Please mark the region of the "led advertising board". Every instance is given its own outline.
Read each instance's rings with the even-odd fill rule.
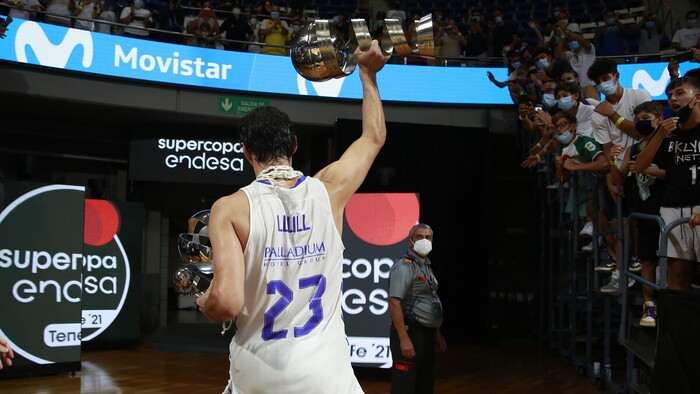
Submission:
[[[219,184],[239,184],[243,185],[251,182],[254,178],[253,169],[244,157],[241,144],[236,141],[189,138],[153,138],[149,139],[134,139],[130,143],[129,178],[135,180],[166,182]]]
[[[310,96],[349,99],[361,99],[362,90],[357,71],[348,77],[319,83],[307,81],[296,73],[289,57],[228,51],[164,43],[105,34],[15,19],[5,39],[0,41],[0,60],[10,61],[107,76],[207,88],[275,94]],[[378,75],[383,100],[392,101],[446,104],[513,104],[506,89],[499,89],[488,80],[486,72],[491,71],[499,81],[507,78],[506,68],[441,67],[387,64]],[[665,63],[619,65],[622,87],[647,88],[655,100],[666,99],[663,90],[669,79]],[[699,64],[686,62],[681,64],[681,74]]]
[[[390,316],[388,307],[389,271],[396,260],[408,250],[408,232],[419,220],[420,207],[418,197],[415,193],[355,193],[346,206],[343,239],[345,247],[343,266],[343,313],[350,349],[351,361],[355,366],[390,368],[392,361],[389,343]]]
[[[21,182],[3,181],[11,201],[0,214],[0,313],[13,318],[0,320],[0,335],[10,343],[17,356],[12,368],[0,370],[0,377],[9,376],[26,368],[39,369],[56,364],[79,363],[82,344],[97,339],[135,342],[139,337],[139,312],[136,294],[128,296],[136,290],[132,284],[136,266],[130,261],[119,235],[120,230],[133,229],[130,223],[124,223],[122,213],[118,206],[107,200],[85,199],[83,186],[59,185],[30,185]],[[131,245],[140,248],[141,229],[125,234]],[[125,210],[134,218],[143,210],[138,207],[124,206]]]

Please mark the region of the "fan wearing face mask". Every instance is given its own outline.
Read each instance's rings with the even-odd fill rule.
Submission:
[[[567,25],[566,23],[560,23],[559,27],[564,38],[558,42],[554,50],[555,56],[560,59],[567,61],[575,72],[579,75],[579,82],[585,97],[587,97],[599,100],[600,96],[595,89],[594,82],[587,77],[586,72],[596,59],[596,49],[594,45],[580,33],[580,27],[576,24]]]
[[[700,38],[700,24],[698,21],[698,10],[691,10],[686,13],[686,18],[685,25],[674,33],[672,40],[672,47],[678,51],[684,51],[696,46],[699,38]]]
[[[666,171],[653,163],[643,171],[639,171],[636,162],[639,155],[647,146],[663,118],[663,106],[658,102],[649,101],[638,105],[634,110],[634,121],[637,129],[643,137],[641,141],[635,144],[627,151],[619,171],[612,165],[611,170],[615,184],[623,185],[630,212],[658,215],[662,196],[665,188]],[[660,230],[657,223],[645,220],[635,220],[634,224],[637,232],[636,249],[633,245],[632,253],[639,257],[641,264],[641,277],[653,283],[656,279],[656,268],[658,263],[657,250]],[[644,327],[656,327],[656,306],[654,302],[654,292],[649,286],[643,285],[643,292],[644,302],[640,324]]]
[[[432,251],[433,231],[427,224],[420,223],[411,228],[408,241],[409,249],[406,254],[397,260],[391,268],[389,280],[389,306],[392,323],[390,334],[390,344],[393,358],[392,377],[392,393],[397,394],[433,393],[435,355],[435,351],[446,351],[446,342],[440,331],[442,320],[442,306],[438,293],[438,283],[433,273],[428,255]]]
[[[120,17],[120,23],[129,25],[125,27],[122,36],[136,38],[148,38],[150,33],[147,29],[153,23],[152,14],[147,8],[146,10],[143,0],[134,0],[131,6],[123,8]]]
[[[660,122],[658,129],[643,151],[638,156],[636,162],[636,172],[644,172],[653,162],[666,171],[666,188],[661,200],[660,216],[668,224],[680,218],[689,218],[689,223],[677,226],[669,234],[667,247],[668,265],[668,288],[676,290],[690,290],[692,281],[692,274],[700,260],[700,178],[700,123],[700,80],[685,76],[672,81],[666,89],[668,104],[674,116]]]
[[[265,36],[265,45],[262,50],[264,54],[285,56],[288,55],[287,48],[282,47],[287,44],[287,39],[289,36],[290,30],[286,21],[281,18],[280,9],[277,5],[271,7],[270,18],[264,20],[260,28],[260,33]]]

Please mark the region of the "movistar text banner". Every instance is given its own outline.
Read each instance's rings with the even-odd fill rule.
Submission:
[[[314,96],[349,99],[360,99],[363,93],[357,72],[348,77],[319,83],[307,81],[296,73],[289,57],[227,51],[141,40],[21,20],[15,20],[5,39],[0,41],[0,59],[4,60],[95,74],[191,86],[276,94]],[[486,72],[491,71],[499,81],[507,78],[506,68],[434,67],[388,64],[378,76],[383,100],[392,101],[456,104],[513,104],[506,89],[499,89],[488,80]],[[654,100],[666,99],[663,90],[669,79],[665,63],[620,65],[622,87],[644,88],[650,91]],[[688,62],[681,64],[681,73],[699,66]]]

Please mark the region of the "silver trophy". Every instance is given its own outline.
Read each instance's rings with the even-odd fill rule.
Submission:
[[[198,297],[204,294],[211,283],[213,275],[213,268],[212,264],[213,254],[209,238],[208,229],[209,209],[198,212],[188,219],[188,232],[179,234],[178,241],[178,251],[184,264],[176,271],[172,279],[176,285],[187,290],[192,294]]]
[[[312,81],[324,81],[336,78],[342,78],[353,73],[357,65],[354,53],[358,47],[364,51],[369,49],[372,39],[364,19],[352,19],[349,40],[344,42],[332,32],[329,20],[317,20],[305,26],[292,46],[291,51],[291,60],[297,72],[306,79]],[[382,29],[381,47],[382,51],[387,58],[394,53],[401,56],[418,56],[431,57],[435,56],[432,19],[433,15],[429,14],[415,21],[410,42],[406,38],[398,19],[385,19],[385,23]]]

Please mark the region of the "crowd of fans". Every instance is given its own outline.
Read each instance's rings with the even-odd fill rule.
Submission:
[[[692,69],[682,77],[678,73],[680,61],[700,62],[700,28],[696,27],[698,11],[689,11],[686,16],[686,26],[675,35],[680,39],[674,45],[679,51],[667,61],[671,81],[666,91],[668,98],[667,105],[652,100],[648,90],[621,88],[618,64],[614,58],[597,57],[597,46],[581,35],[565,16],[559,20],[550,39],[541,38],[539,47],[524,46],[507,54],[510,76],[502,83],[489,73],[488,77],[497,86],[509,89],[512,100],[518,107],[523,133],[536,138],[521,166],[552,172],[556,181],[548,188],[564,190],[567,199],[564,211],[581,219],[580,237],[592,237],[595,228],[604,235],[583,246],[582,253],[601,249],[606,257],[595,270],[612,274],[600,291],[618,293],[621,279],[619,271],[622,255],[614,229],[632,212],[661,216],[667,224],[680,217],[691,217],[690,225],[681,230],[677,243],[690,243],[669,254],[668,284],[671,289],[684,290],[690,288],[694,263],[700,260],[700,239],[696,225],[700,220],[700,190],[695,179],[700,155],[684,156],[690,144],[700,144],[700,111],[696,108],[700,99],[700,68]],[[635,220],[632,232],[630,271],[641,272],[641,277],[653,283],[657,278],[659,231],[657,222]],[[655,326],[656,309],[651,288],[643,286],[644,305],[640,322],[641,326]],[[664,216],[670,206],[678,216]],[[682,248],[689,248],[693,253],[678,252]],[[594,212],[593,201],[598,203],[599,209]]]
[[[554,5],[546,17],[516,19],[514,13],[506,14],[501,8],[489,6],[449,11],[443,8],[429,9],[404,6],[401,0],[388,0],[386,6],[375,11],[368,0],[361,0],[349,7],[341,1],[318,7],[310,17],[305,11],[311,1],[299,0],[279,1],[193,0],[2,0],[0,11],[16,19],[35,20],[71,27],[146,39],[229,50],[286,55],[289,47],[305,24],[313,18],[329,19],[335,34],[344,39],[349,38],[350,19],[359,18],[365,19],[371,34],[380,40],[385,18],[398,19],[410,39],[412,24],[427,11],[432,13],[437,56],[445,60],[428,62],[433,65],[444,64],[493,65],[493,58],[506,58],[512,66],[512,56],[528,58],[534,47],[547,47],[555,55],[566,54],[586,86],[590,86],[582,70],[597,56],[644,55],[655,56],[660,50],[670,47],[681,50],[694,46],[700,29],[696,12],[686,15],[685,22],[671,37],[666,37],[662,20],[653,11],[645,11],[633,18],[622,19],[617,9],[587,14],[596,29],[588,33],[581,32],[583,24],[575,23],[565,9]],[[532,10],[527,16],[532,17],[541,10]]]

